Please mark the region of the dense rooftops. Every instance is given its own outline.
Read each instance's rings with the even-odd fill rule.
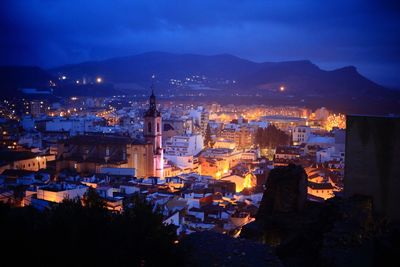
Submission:
[[[72,137],[65,141],[63,142],[67,145],[69,144],[78,145],[118,145],[139,144],[145,144],[142,141],[125,136],[116,136],[98,135],[92,134],[94,135],[80,135]]]

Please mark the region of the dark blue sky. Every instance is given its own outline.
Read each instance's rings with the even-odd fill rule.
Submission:
[[[182,0],[145,0],[141,1],[129,0],[0,0],[0,27],[1,49],[0,64],[19,64],[49,67],[70,63],[128,55],[151,51],[208,54],[228,53],[256,61],[274,61],[304,59],[309,59],[325,69],[330,69],[347,65],[355,65],[361,73],[381,84],[400,87],[400,8],[395,1],[345,0],[326,1],[310,0],[269,1],[202,0],[198,1]]]

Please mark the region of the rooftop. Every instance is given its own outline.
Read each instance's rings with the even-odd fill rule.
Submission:
[[[126,136],[106,135],[96,135],[92,134],[94,135],[80,135],[72,137],[65,141],[64,142],[65,144],[82,145],[119,145],[138,144],[142,144],[144,143],[140,141]]]
[[[3,150],[1,151],[0,152],[0,161],[4,161],[9,162],[21,160],[30,159],[34,158],[38,155],[29,151],[17,151],[7,150]]]
[[[309,187],[315,190],[328,190],[333,189],[333,187],[331,183],[318,183],[310,182],[309,180],[308,184],[308,188]]]

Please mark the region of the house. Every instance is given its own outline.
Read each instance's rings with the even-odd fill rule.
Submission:
[[[9,169],[25,170],[32,171],[37,171],[41,169],[45,169],[47,161],[45,156],[40,155],[40,154],[27,151],[1,150],[0,153],[0,162],[3,162],[3,168],[0,167],[2,170]]]
[[[334,190],[334,188],[331,183],[327,182],[321,183],[309,182],[311,181],[308,182],[307,193],[310,195],[322,198],[325,200],[330,198],[334,197],[333,188]]]
[[[300,150],[298,147],[288,146],[281,146],[277,147],[275,152],[273,162],[274,162],[274,166],[286,166],[290,163],[295,163],[299,161],[300,157]]]
[[[310,137],[311,133],[311,127],[307,126],[297,126],[293,129],[292,136],[292,141],[294,145],[299,145],[308,141]]]
[[[153,147],[151,143],[147,143],[124,136],[108,135],[85,135],[75,136],[59,143],[57,159],[57,170],[66,169],[76,170],[77,172],[92,173],[98,173],[105,168],[126,168],[135,169],[135,175],[138,177],[147,177],[155,175],[155,168],[153,162]]]
[[[51,184],[46,186],[38,188],[36,198],[42,200],[59,203],[63,201],[65,199],[73,199],[77,197],[81,198],[85,194],[88,189],[88,187],[84,185],[68,184]]]

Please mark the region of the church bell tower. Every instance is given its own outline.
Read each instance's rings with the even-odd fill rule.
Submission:
[[[144,119],[144,137],[147,143],[151,143],[153,146],[153,172],[154,176],[158,177],[163,178],[163,160],[162,137],[162,120],[161,113],[157,110],[156,103],[156,98],[154,94],[154,86],[152,83],[151,89],[152,93],[149,99],[149,109],[145,112]]]

